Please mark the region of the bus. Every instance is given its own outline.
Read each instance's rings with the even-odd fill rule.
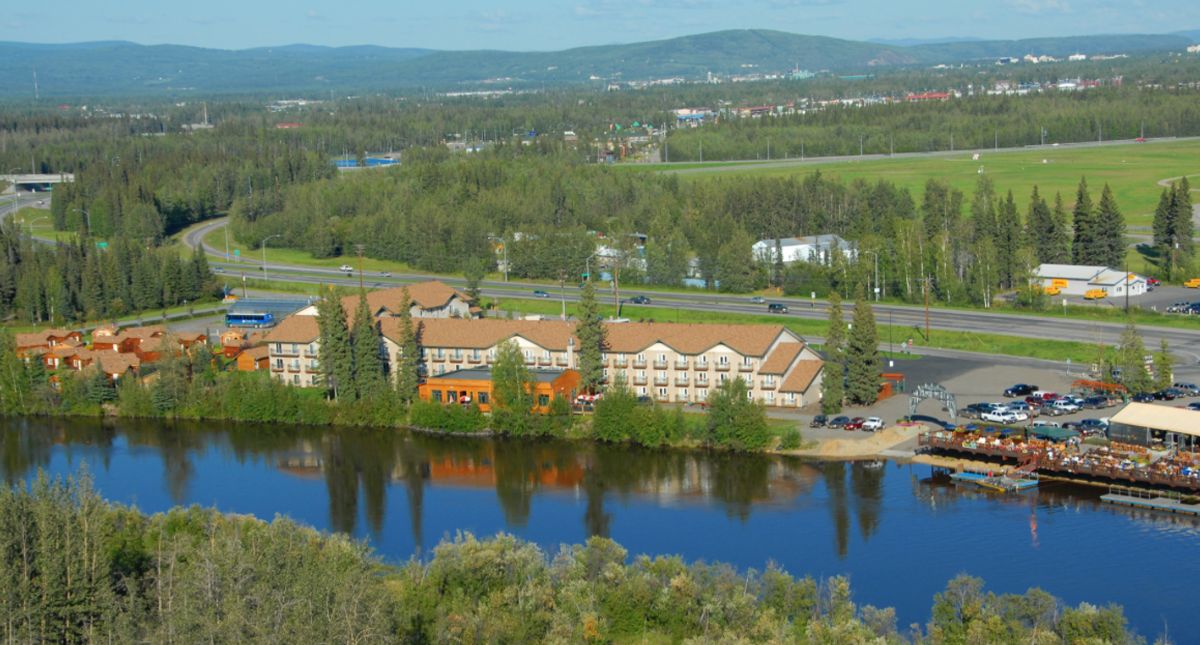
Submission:
[[[275,319],[273,314],[268,312],[228,312],[225,316],[225,325],[228,327],[238,327],[259,328],[271,326],[275,324]]]

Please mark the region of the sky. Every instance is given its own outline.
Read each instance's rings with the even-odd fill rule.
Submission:
[[[1108,33],[1164,33],[1185,29],[1200,29],[1200,3],[1195,0],[504,0],[348,0],[339,3],[304,0],[211,0],[184,2],[173,0],[56,0],[52,2],[14,2],[0,13],[0,41],[47,43],[124,40],[147,44],[167,43],[233,49],[301,43],[336,46],[365,44],[440,49],[556,50],[580,46],[635,42],[737,28],[762,28],[856,40],[964,37],[999,39]]]

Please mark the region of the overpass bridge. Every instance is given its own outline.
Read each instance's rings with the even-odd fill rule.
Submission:
[[[0,182],[6,182],[9,186],[4,192],[10,192],[14,190],[30,192],[50,191],[55,183],[74,182],[74,175],[70,173],[48,174],[34,174],[6,174],[0,175]]]

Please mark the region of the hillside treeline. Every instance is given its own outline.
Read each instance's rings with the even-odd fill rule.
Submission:
[[[1045,144],[1121,139],[1200,136],[1200,95],[1193,91],[1175,92],[1128,89],[1102,90],[1060,91],[1028,96],[975,96],[930,103],[900,103],[852,108],[834,108],[787,116],[748,119],[728,118],[697,128],[671,131],[666,154],[670,161],[701,161],[790,158],[960,150],[1006,148],[1038,145]]]
[[[680,182],[674,177],[571,163],[563,159],[505,152],[504,148],[472,157],[437,155],[412,160],[401,169],[298,185],[283,190],[275,210],[266,211],[238,198],[231,209],[234,235],[251,246],[270,235],[280,235],[284,244],[324,258],[352,253],[358,243],[370,257],[404,262],[420,270],[455,272],[479,262],[494,269],[507,256],[511,277],[575,280],[590,268],[615,269],[624,284],[647,283],[676,286],[690,275],[728,292],[744,292],[774,284],[797,294],[857,293],[879,286],[883,295],[920,300],[927,284],[933,297],[948,303],[990,302],[996,293],[1025,285],[1025,278],[1038,263],[1066,261],[1119,266],[1124,256],[1124,221],[1117,203],[1103,186],[1082,185],[1074,195],[1011,195],[983,176],[972,196],[932,179],[918,196],[885,181],[844,183],[816,173],[802,177],[725,177],[703,182]],[[755,240],[830,233],[853,241],[859,253],[785,267],[752,250]],[[643,249],[636,234],[648,236]]]
[[[23,324],[61,324],[115,317],[210,299],[218,295],[217,286],[204,254],[195,253],[188,259],[182,258],[177,249],[150,249],[141,241],[120,238],[102,249],[89,239],[51,245],[36,244],[13,223],[0,227],[0,320],[14,320]]]
[[[270,522],[193,507],[150,516],[100,499],[86,476],[76,481],[49,480],[43,474],[27,486],[0,489],[0,615],[5,642],[117,643],[122,642],[354,643],[700,641],[708,642],[1135,643],[1119,607],[1067,606],[1037,588],[1022,595],[987,593],[978,579],[960,576],[933,598],[930,622],[902,636],[897,630],[895,610],[856,605],[847,579],[796,578],[776,567],[742,573],[725,564],[685,563],[680,557],[634,557],[612,540],[596,537],[550,554],[506,534],[481,541],[466,533],[440,543],[429,558],[396,565],[383,564],[364,544],[339,535],[326,535],[281,518]]]

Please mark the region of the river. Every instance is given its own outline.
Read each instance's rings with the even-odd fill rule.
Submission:
[[[760,569],[772,560],[796,575],[849,575],[857,603],[896,607],[900,629],[928,621],[933,596],[958,572],[982,577],[991,591],[1020,593],[1036,585],[1068,602],[1121,603],[1133,627],[1152,640],[1166,625],[1176,642],[1200,641],[1200,612],[1191,611],[1192,584],[1199,579],[1200,520],[1117,508],[1100,503],[1098,490],[1049,482],[1029,494],[997,495],[932,479],[930,467],[895,463],[881,465],[686,452],[641,450],[574,442],[442,438],[391,431],[353,430],[38,418],[0,420],[0,475],[10,484],[28,480],[40,469],[56,475],[73,474],[85,465],[104,497],[151,513],[190,503],[268,519],[281,514],[321,529],[345,532],[368,540],[383,557],[396,562],[424,553],[459,530],[485,537],[504,530],[552,550],[597,535],[612,537],[634,554],[672,554]]]

